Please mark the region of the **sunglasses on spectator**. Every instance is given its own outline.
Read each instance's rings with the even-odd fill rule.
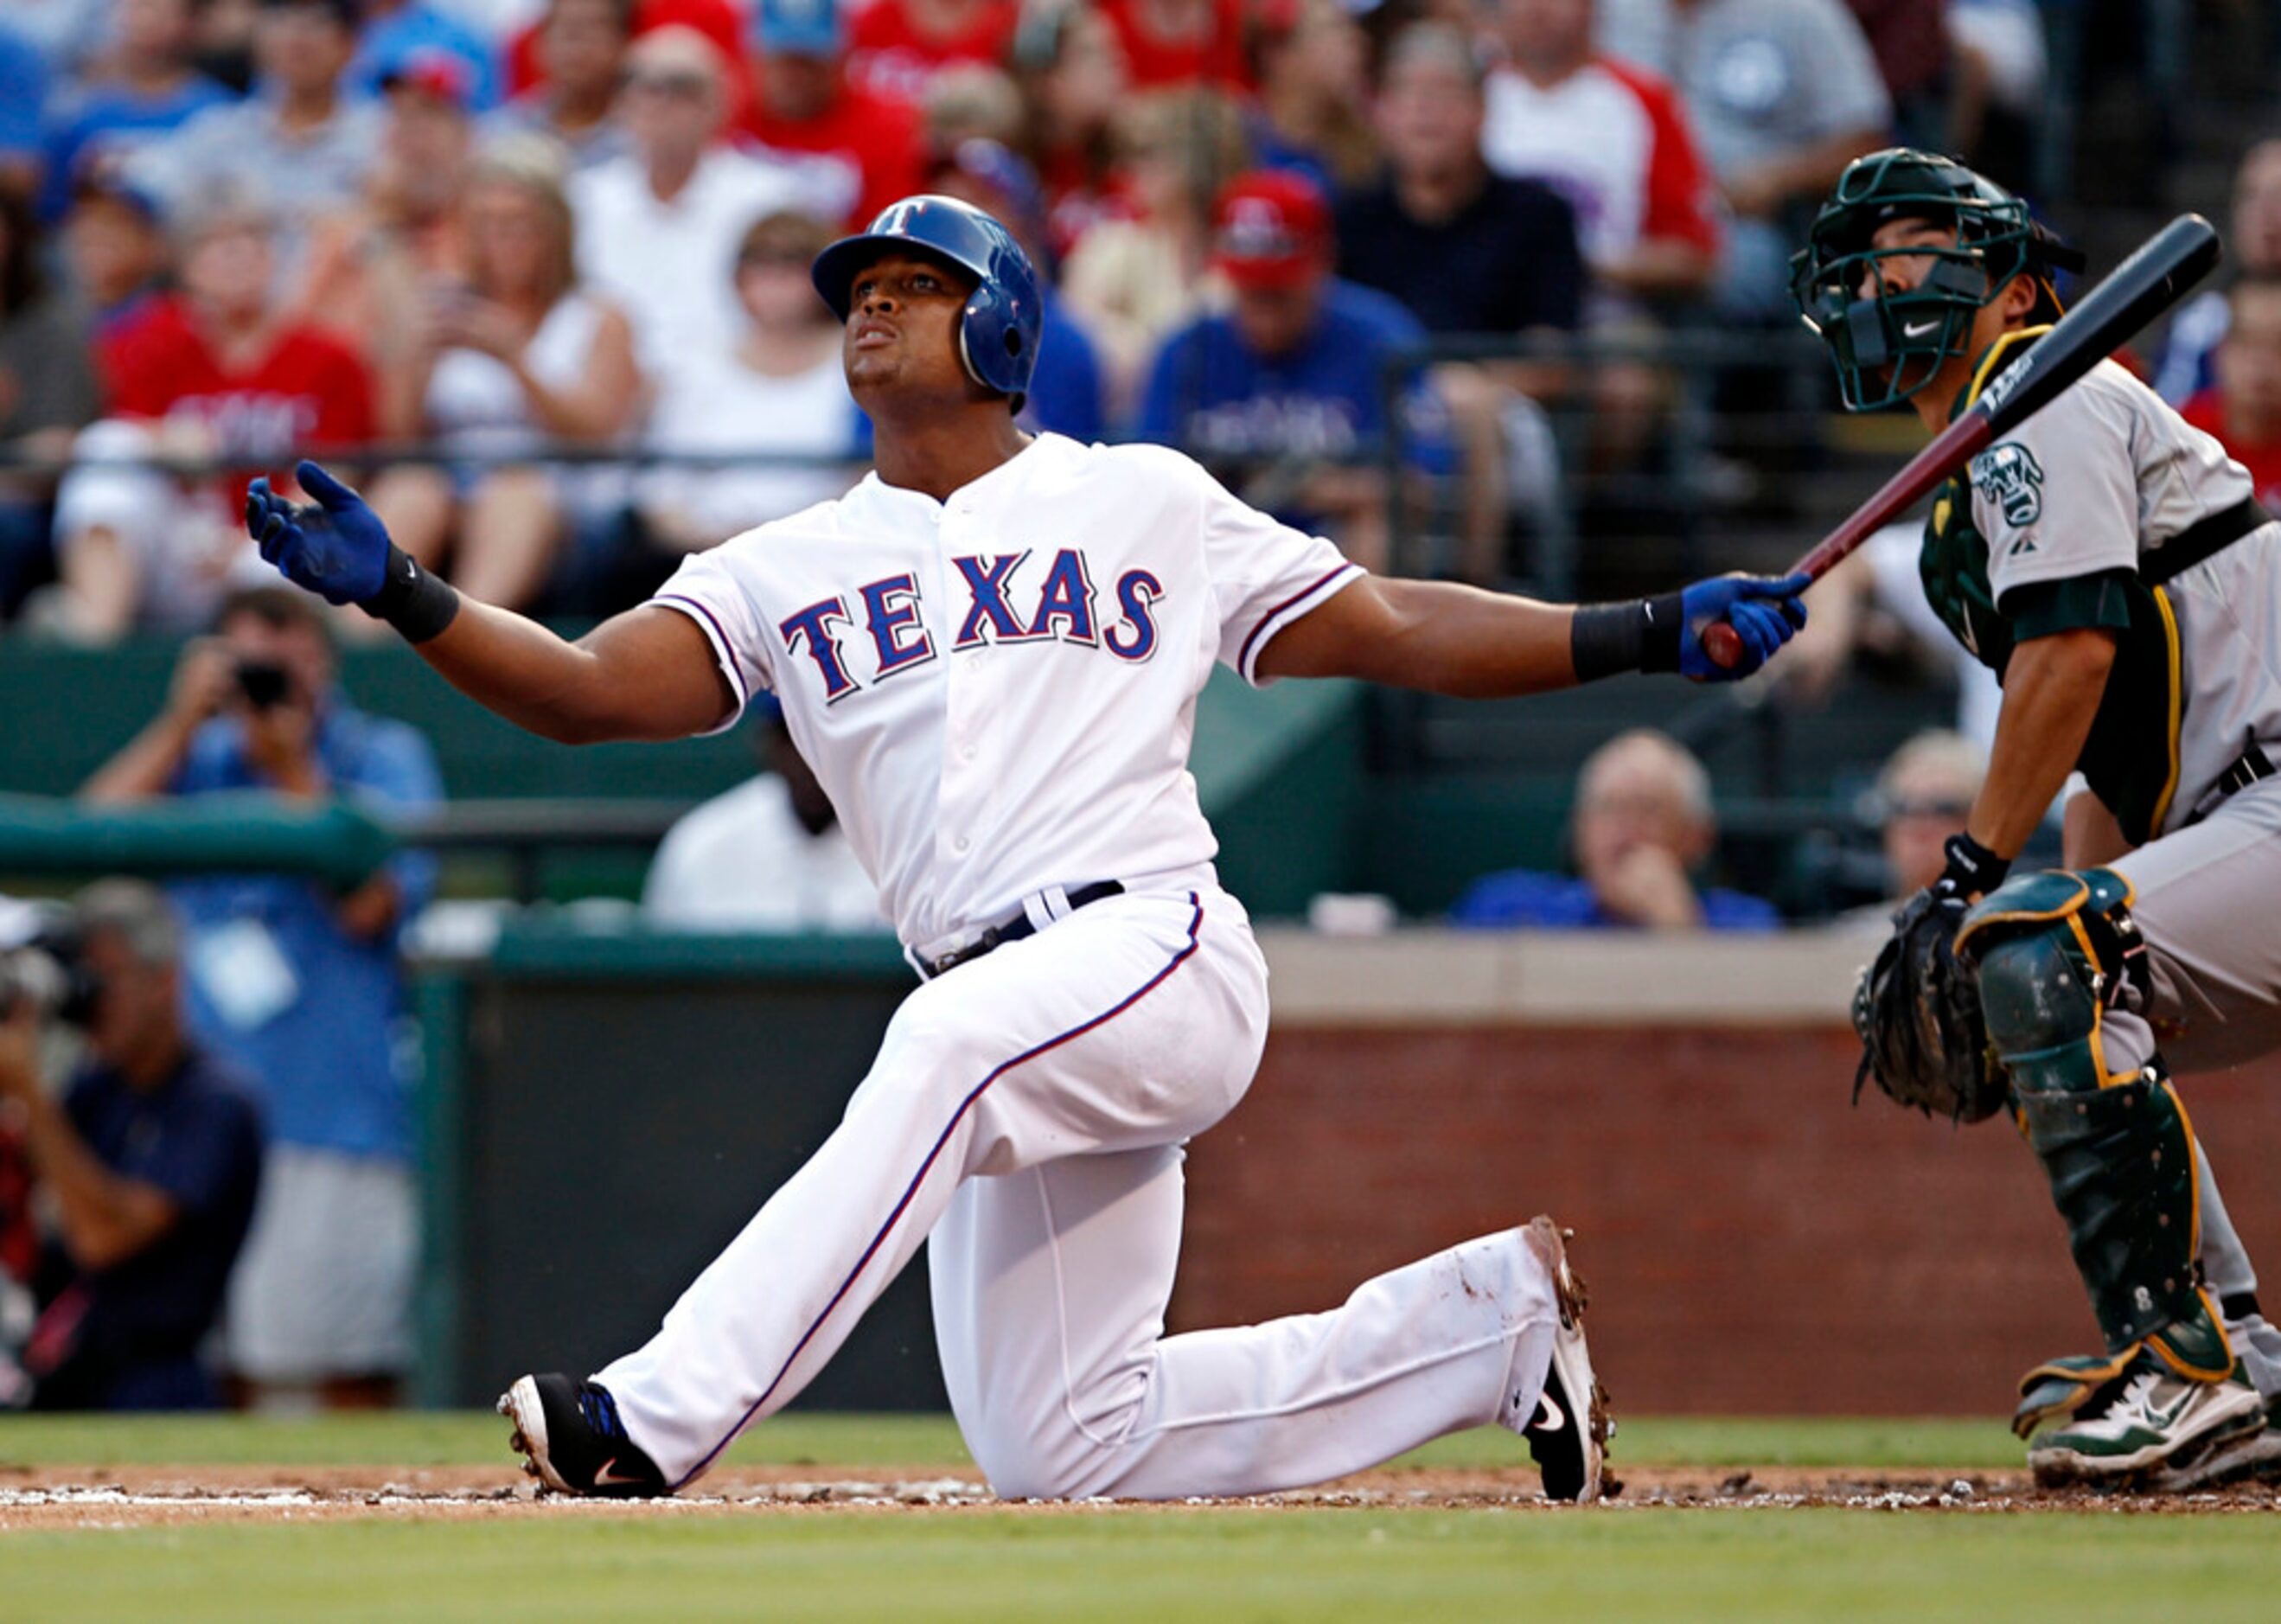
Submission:
[[[1970,813],[1972,802],[1967,799],[1945,798],[1941,799],[1900,800],[1891,802],[1887,809],[1889,816],[1895,818],[1938,818],[1961,820]]]
[[[711,81],[702,74],[695,73],[636,73],[628,79],[629,88],[635,90],[687,99],[698,99],[709,95],[713,88]]]

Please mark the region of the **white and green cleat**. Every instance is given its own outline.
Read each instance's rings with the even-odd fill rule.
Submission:
[[[2029,1464],[2038,1486],[2153,1487],[2152,1478],[2171,1464],[2207,1458],[2223,1445],[2259,1434],[2265,1428],[2264,1404],[2254,1388],[2235,1376],[2213,1382],[2181,1377],[2151,1350],[2143,1350],[2098,1398],[2064,1424],[2041,1434],[2030,1450]]]

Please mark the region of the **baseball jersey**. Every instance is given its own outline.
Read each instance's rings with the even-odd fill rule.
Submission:
[[[1709,179],[1676,94],[1667,82],[1627,62],[1599,57],[1552,87],[1540,87],[1509,68],[1491,73],[1485,87],[1484,159],[1501,175],[1540,181],[1565,197],[1574,212],[1577,236],[1588,261],[1604,265],[1626,259],[1643,240],[1676,239],[1711,251],[1719,242]]]
[[[2198,799],[2253,741],[2281,739],[2281,687],[2266,658],[2281,627],[2275,625],[2279,530],[2265,524],[2162,585],[2143,578],[2163,572],[2161,549],[2205,522],[2222,523],[2254,495],[2249,475],[2215,439],[2187,423],[2122,367],[2105,360],[2050,406],[1976,457],[1937,493],[1920,563],[1928,595],[1960,642],[2000,675],[2016,642],[2084,626],[2116,633],[2116,660],[2078,766],[2136,844],[2189,822]],[[2008,334],[1981,361],[1958,409],[2043,330]]]
[[[1287,528],[1235,499],[1187,456],[1153,445],[1086,446],[1049,433],[944,501],[868,476],[845,497],[758,528],[685,561],[653,601],[696,621],[741,706],[759,689],[777,693],[793,739],[826,791],[887,915],[909,948],[933,956],[1010,916],[1031,893],[1192,868],[1217,853],[1187,764],[1196,699],[1218,659],[1256,684],[1259,653],[1279,631],[1361,576],[1328,541]]]

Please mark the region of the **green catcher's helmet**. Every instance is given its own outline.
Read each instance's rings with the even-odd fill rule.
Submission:
[[[2038,277],[2037,321],[2055,320],[2061,310],[2049,273],[2083,268],[2084,259],[2033,220],[2025,202],[1954,159],[1921,151],[1896,147],[1866,155],[1849,164],[1813,222],[1805,247],[1791,257],[1791,292],[1802,317],[1830,350],[1848,410],[1878,409],[1908,398],[1929,383],[1947,357],[1965,354],[1977,311],[2023,272]],[[1955,246],[1877,249],[1871,243],[1880,226],[1906,218],[1955,230]],[[1901,256],[1930,262],[1910,286],[1888,289],[1882,261]]]

